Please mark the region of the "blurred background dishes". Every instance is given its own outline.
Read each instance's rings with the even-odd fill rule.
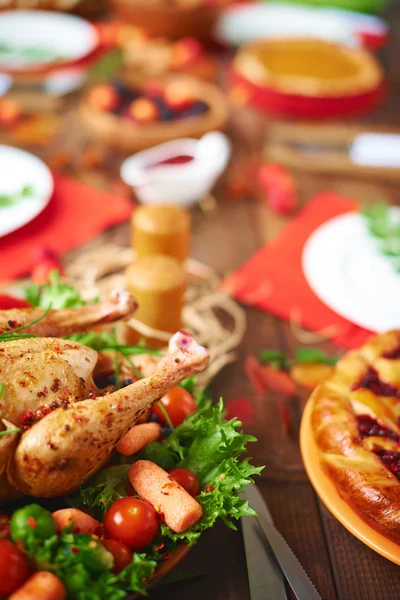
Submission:
[[[54,187],[53,177],[47,166],[37,157],[20,149],[0,144],[0,237],[5,236],[27,224],[40,214],[50,202]]]
[[[316,118],[337,116],[364,112],[376,107],[384,96],[384,73],[379,63],[372,54],[362,49],[311,38],[283,38],[251,43],[242,47],[238,52],[233,62],[232,83],[232,93],[247,96],[248,103],[273,114],[285,116]]]
[[[60,14],[44,11],[12,11],[0,13],[0,70],[10,74],[28,74],[41,72],[68,64],[73,64],[85,58],[95,51],[99,43],[99,37],[96,29],[93,25],[81,18],[73,15]]]
[[[211,81],[216,80],[217,70],[217,60],[207,52],[199,40],[193,37],[186,37],[172,41],[166,38],[150,37],[141,29],[134,26],[124,26],[119,36],[119,44],[123,52],[123,79],[133,85],[140,83],[149,78],[163,76],[170,74],[179,73],[189,75]]]
[[[295,2],[301,4],[306,4],[318,6],[334,6],[348,10],[355,11],[377,13],[381,11],[389,4],[389,0],[282,0],[282,2],[287,2],[291,3]]]
[[[280,37],[313,37],[355,46],[361,45],[374,48],[382,47],[387,41],[389,36],[389,28],[385,21],[379,17],[328,7],[318,7],[268,2],[229,6],[220,16],[215,31],[217,38],[224,43],[235,46],[261,39],[265,40]]]
[[[231,150],[230,142],[224,134],[217,132],[209,132],[201,140],[191,139],[180,139],[169,142],[134,155],[125,160],[121,167],[121,176],[124,182],[133,187],[136,197],[143,203],[171,203],[189,207],[210,193],[216,181],[225,169],[229,161]]]
[[[143,28],[152,35],[177,39],[186,36],[193,36],[199,38],[209,38],[223,6],[227,5],[230,1],[217,0],[211,3],[204,0],[174,0],[170,2],[163,0],[109,0],[110,6],[118,18]]]
[[[80,117],[90,133],[104,143],[124,151],[138,151],[174,139],[185,137],[200,137],[209,131],[223,129],[228,121],[228,107],[224,94],[216,85],[187,76],[176,76],[161,80],[149,81],[141,87],[130,87],[123,84],[113,85],[109,84],[95,86],[88,90],[80,104]]]

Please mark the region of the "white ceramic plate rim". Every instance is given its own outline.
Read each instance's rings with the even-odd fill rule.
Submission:
[[[395,288],[399,288],[400,276],[394,270],[389,259],[381,255],[372,237],[368,233],[362,222],[362,214],[355,212],[350,212],[338,216],[324,223],[311,234],[304,246],[302,256],[302,267],[306,280],[313,291],[325,305],[341,316],[353,323],[368,330],[378,333],[394,328],[400,328],[400,304],[398,313],[391,313],[389,305],[384,305],[385,297],[393,297],[388,289],[382,292],[382,305],[379,309],[372,303],[369,293],[358,298],[343,284],[347,281],[341,271],[341,265],[345,256],[344,252],[359,241],[363,243],[373,259],[373,266],[379,265],[380,273],[393,270],[393,276],[390,280]],[[400,215],[400,207],[391,207],[396,217]],[[363,227],[360,231],[360,221]]]
[[[0,41],[9,42],[11,38],[29,44],[29,33],[22,37],[21,28],[25,27],[32,31],[32,28],[40,29],[44,38],[39,41],[45,45],[51,45],[55,43],[61,53],[64,47],[66,57],[56,61],[52,59],[46,60],[27,61],[19,63],[14,61],[0,60],[0,69],[9,72],[27,71],[45,67],[53,64],[66,64],[78,61],[91,54],[99,44],[99,35],[97,29],[89,22],[79,16],[48,11],[32,11],[28,10],[16,11],[9,11],[0,12]],[[71,38],[65,41],[57,33],[57,27],[62,31],[66,28],[70,31],[76,30],[75,39],[75,48]],[[1,27],[6,27],[6,32],[2,34]],[[38,36],[33,34],[34,38]]]
[[[14,207],[0,209],[0,238],[5,236],[21,228],[33,220],[46,208],[50,201],[54,191],[54,181],[53,176],[50,170],[44,162],[34,155],[30,153],[15,147],[0,144],[0,175],[1,173],[1,155],[6,152],[16,163],[20,163],[19,171],[23,174],[26,170],[26,165],[30,164],[30,169],[35,171],[38,184],[36,186],[37,197],[32,199],[34,203],[32,210],[27,213],[23,210],[23,205],[18,204]],[[21,179],[17,186],[13,186],[16,190],[26,185],[33,184],[28,179],[24,180],[22,175]],[[12,217],[12,223],[8,227],[4,220],[7,216],[6,210]],[[31,202],[30,198],[27,202]]]
[[[332,41],[336,41],[355,46],[362,45],[358,34],[367,33],[373,33],[383,36],[387,34],[388,27],[385,21],[375,16],[366,15],[336,8],[281,4],[274,2],[269,2],[265,4],[240,5],[227,8],[221,15],[215,30],[217,38],[224,43],[231,44],[235,46],[260,39],[269,39],[275,37],[287,37],[312,36]]]

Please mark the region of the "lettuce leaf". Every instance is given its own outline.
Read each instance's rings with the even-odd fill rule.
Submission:
[[[41,307],[46,309],[50,307],[55,309],[80,307],[86,304],[78,291],[73,286],[63,283],[60,279],[60,275],[57,270],[53,270],[50,274],[48,282],[42,285],[33,285],[25,288],[25,297],[34,307]]]
[[[224,408],[222,399],[215,407],[209,406],[208,395],[203,395],[198,412],[192,414],[163,441],[150,444],[126,464],[104,468],[91,480],[81,488],[78,499],[69,499],[73,505],[93,509],[99,514],[104,512],[112,502],[126,494],[125,490],[128,484],[127,474],[132,463],[139,459],[151,460],[166,470],[176,467],[188,468],[197,474],[203,491],[197,498],[203,509],[202,518],[191,528],[180,534],[176,534],[165,524],[161,524],[161,539],[173,542],[184,541],[190,545],[197,541],[203,531],[213,526],[216,520],[220,517],[230,528],[237,529],[233,522],[243,516],[251,516],[256,514],[240,496],[243,487],[253,482],[252,477],[259,474],[263,467],[255,467],[247,460],[240,460],[240,456],[246,451],[246,444],[256,440],[253,436],[243,434],[240,430],[242,424],[238,419],[224,420]]]
[[[134,554],[132,563],[117,575],[112,573],[113,560],[112,556],[101,543],[93,540],[92,536],[84,534],[73,534],[67,529],[60,535],[55,535],[35,546],[34,559],[37,569],[50,571],[56,574],[64,583],[68,592],[68,598],[75,600],[123,600],[131,592],[146,594],[146,582],[152,575],[157,565],[155,561],[144,554]]]

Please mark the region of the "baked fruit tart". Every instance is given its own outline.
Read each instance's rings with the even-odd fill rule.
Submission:
[[[142,29],[132,26],[124,26],[119,36],[119,44],[123,51],[123,78],[133,84],[141,83],[147,79],[157,77],[175,74],[184,74],[211,81],[215,80],[217,72],[217,60],[206,52],[202,44],[195,37],[187,37],[171,41],[165,38],[155,38],[148,36]]]
[[[148,81],[141,86],[131,86],[121,83],[113,85],[109,84],[97,85],[91,88],[84,97],[79,108],[81,119],[89,131],[102,142],[126,151],[134,151],[150,147],[172,139],[187,137],[200,137],[209,131],[221,129],[225,126],[228,116],[227,102],[221,90],[213,84],[185,76]]]
[[[400,331],[392,331],[373,338],[359,350],[348,352],[338,363],[332,375],[320,384],[311,397],[312,406],[311,425],[323,469],[335,484],[341,497],[355,510],[366,523],[388,538],[400,545]]]
[[[143,28],[152,35],[173,38],[180,38],[186,36],[193,36],[199,38],[209,38],[222,8],[232,3],[233,0],[110,0],[110,4],[117,16],[128,22]]]
[[[384,76],[381,66],[372,54],[365,50],[312,38],[279,38],[266,41],[260,41],[248,44],[238,51],[233,64],[232,85],[236,88],[240,87],[242,94],[247,94],[248,102],[270,112],[289,116],[312,117],[334,116],[365,111],[375,107],[384,96]]]

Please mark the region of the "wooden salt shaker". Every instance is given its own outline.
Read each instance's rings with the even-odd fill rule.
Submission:
[[[174,257],[158,254],[137,259],[126,271],[126,286],[138,301],[139,309],[135,316],[139,321],[152,328],[173,334],[181,328],[181,314],[183,309],[185,288],[186,287],[185,274],[182,264]],[[149,346],[160,347],[166,345],[166,341],[162,341],[149,337],[144,339]],[[136,332],[131,332],[130,343],[136,342],[138,337]],[[132,339],[136,336],[136,340]]]
[[[152,204],[139,206],[133,213],[131,225],[132,237],[132,247],[136,250],[138,259],[155,254],[162,254],[170,256],[181,262],[185,261],[189,254],[190,234],[190,216],[187,210],[172,204]]]

